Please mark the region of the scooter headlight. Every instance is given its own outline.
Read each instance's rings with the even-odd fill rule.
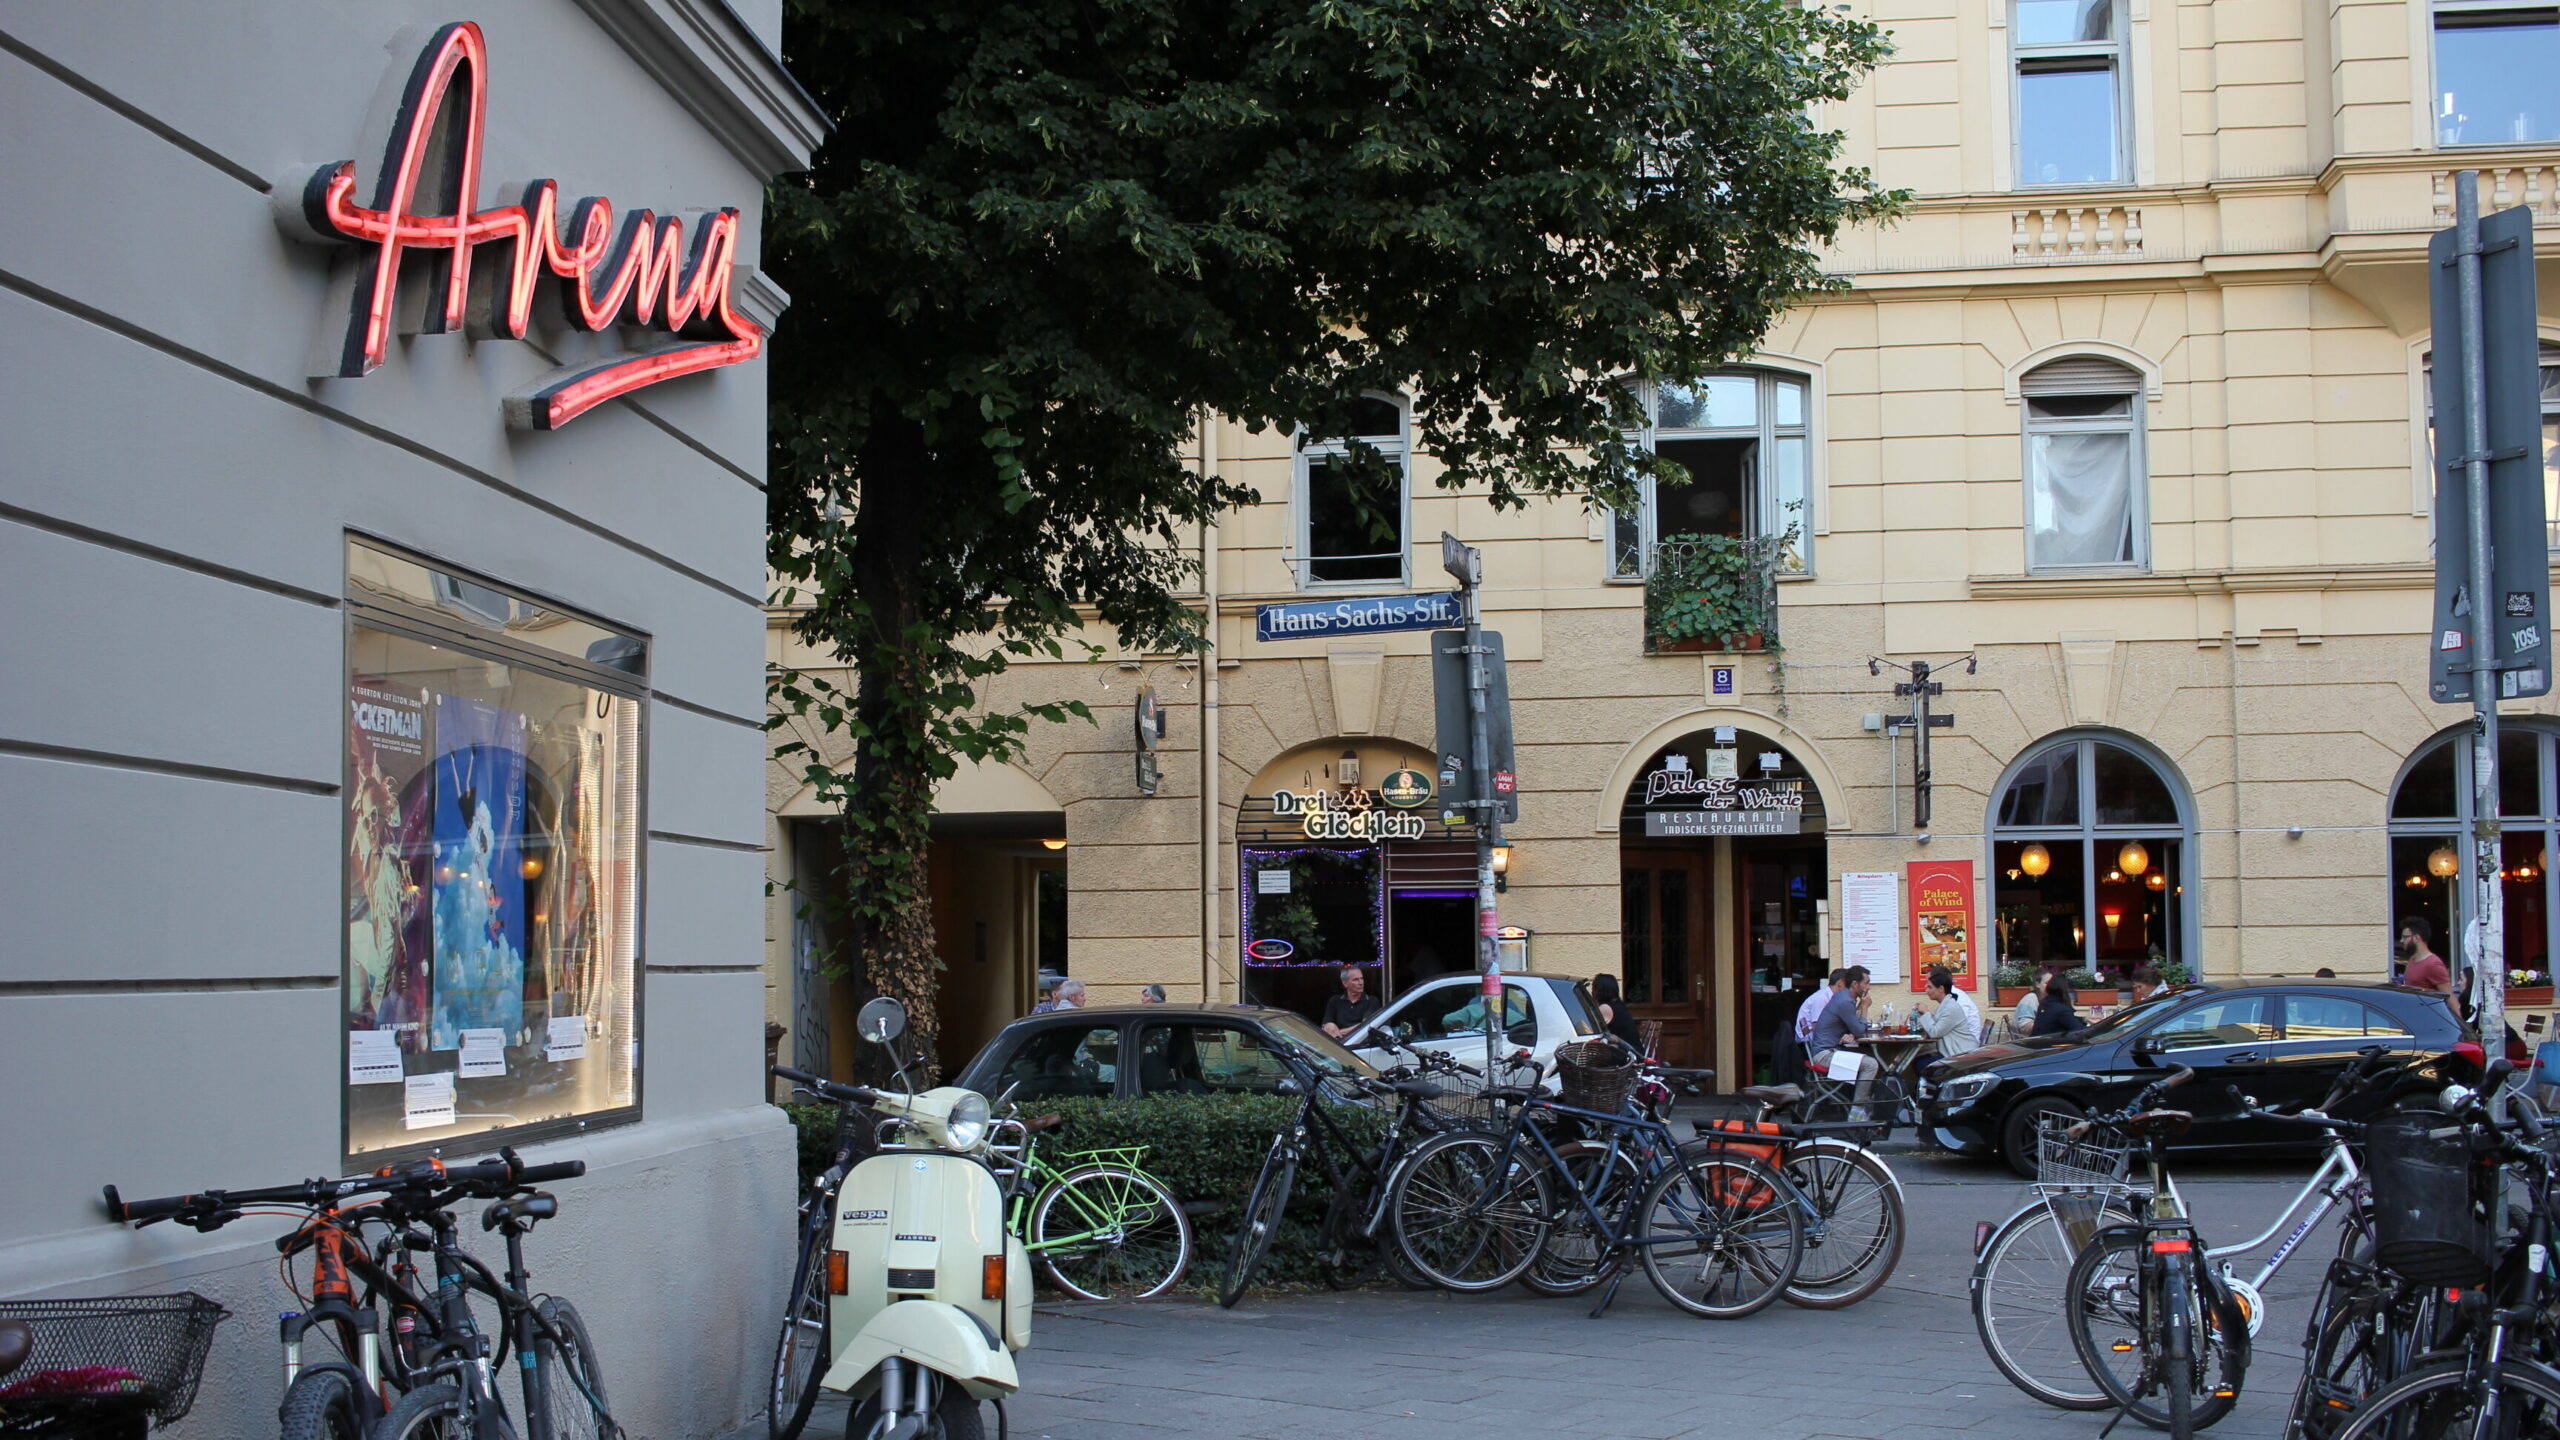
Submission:
[[[948,1147],[956,1151],[974,1150],[986,1136],[991,1114],[990,1104],[983,1096],[970,1091],[954,1102],[945,1122],[945,1136]]]

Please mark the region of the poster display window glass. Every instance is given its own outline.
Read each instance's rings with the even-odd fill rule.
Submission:
[[[343,990],[345,1152],[351,1157],[484,1145],[498,1135],[531,1137],[637,1116],[639,842],[646,645],[637,637],[357,540],[349,548],[344,877],[346,920]]]

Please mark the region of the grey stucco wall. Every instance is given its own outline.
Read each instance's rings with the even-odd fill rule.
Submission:
[[[264,186],[352,156],[367,180],[384,142],[378,97],[437,23],[479,19],[491,49],[483,204],[501,180],[556,176],[564,192],[671,212],[734,204],[746,212],[741,263],[753,263],[763,175],[718,141],[579,2],[531,0],[468,11],[400,0],[189,4],[0,5],[0,165],[13,194],[0,237],[0,835],[0,1297],[201,1288],[232,1306],[186,1436],[247,1435],[269,1428],[278,1391],[271,1222],[246,1221],[215,1236],[111,1228],[95,1209],[102,1182],[138,1195],[281,1182],[340,1170],[339,995],[344,536],[363,531],[651,636],[642,1123],[539,1149],[592,1164],[532,1247],[537,1278],[590,1316],[617,1411],[635,1436],[715,1435],[755,1412],[773,1299],[783,1285],[793,1179],[791,1135],[761,1098],[763,377],[760,363],[650,388],[549,433],[508,431],[499,400],[551,366],[527,344],[416,335],[365,380],[306,380],[315,339],[344,322],[324,309],[331,252],[285,239]],[[761,33],[774,5],[740,12]]]

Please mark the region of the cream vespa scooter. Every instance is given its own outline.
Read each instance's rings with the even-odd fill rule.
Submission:
[[[1027,1250],[1007,1231],[1002,1187],[987,1162],[991,1107],[982,1095],[955,1086],[903,1093],[819,1082],[821,1093],[867,1105],[895,1129],[894,1144],[855,1166],[841,1186],[828,1265],[830,1359],[821,1385],[856,1401],[845,1440],[983,1440],[982,1400],[1001,1401],[1020,1386],[1013,1355],[1030,1341],[1033,1292]],[[890,1048],[903,1084],[905,1070],[890,1043],[906,1029],[906,1010],[884,996],[867,1003],[856,1018],[861,1038]]]

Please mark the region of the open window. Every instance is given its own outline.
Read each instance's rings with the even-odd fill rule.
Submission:
[[[1369,396],[1355,405],[1352,437],[1301,442],[1298,455],[1301,584],[1312,586],[1351,584],[1403,586],[1406,582],[1410,546],[1408,441],[1404,406],[1385,397]]]
[[[1686,536],[1711,535],[1741,538],[1792,534],[1783,548],[1779,569],[1787,573],[1809,573],[1813,562],[1810,492],[1810,420],[1807,382],[1800,376],[1767,370],[1741,369],[1714,373],[1692,382],[1649,384],[1639,389],[1647,426],[1634,438],[1647,450],[1679,465],[1688,477],[1684,484],[1642,480],[1638,509],[1611,515],[1610,578],[1635,581],[1649,575],[1660,544]]]

